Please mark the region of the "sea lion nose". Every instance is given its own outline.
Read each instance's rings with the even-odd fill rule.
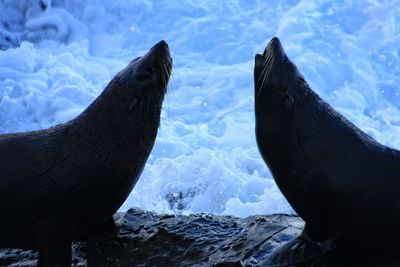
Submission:
[[[280,42],[279,38],[275,36],[275,38],[274,36],[271,40],[272,43],[276,43],[276,42],[280,43]]]
[[[156,44],[155,47],[158,48],[163,48],[167,50],[169,49],[169,47],[166,41],[164,40],[162,40]]]

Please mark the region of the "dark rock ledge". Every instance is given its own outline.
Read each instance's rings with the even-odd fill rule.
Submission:
[[[74,242],[73,247],[73,267],[88,267],[116,266],[131,267],[135,266],[152,267],[186,267],[227,266],[231,267],[240,266],[258,266],[263,267],[263,262],[275,248],[280,247],[300,234],[305,223],[297,216],[280,214],[263,216],[259,215],[246,218],[237,218],[230,216],[220,216],[208,214],[199,214],[187,216],[161,215],[137,209],[132,209],[125,213],[119,213],[115,215],[116,227],[109,227],[99,235],[85,242]],[[326,255],[298,265],[300,267],[373,266],[400,266],[400,255],[378,255],[376,251],[358,254],[353,249],[342,251],[335,248]],[[14,249],[0,249],[0,266],[36,266],[37,258],[37,253],[33,251]],[[384,251],[386,244],[380,244]]]
[[[121,213],[114,215],[117,228],[94,238],[86,242],[75,242],[73,246],[73,266],[170,266],[253,266],[267,257],[275,247],[282,245],[296,236],[300,233],[304,224],[301,219],[293,215],[281,215],[253,216],[246,218],[237,218],[230,216],[221,216],[206,214],[199,214],[187,216],[160,215],[138,209],[132,209],[125,213]],[[37,252],[15,249],[0,249],[0,266],[36,266]]]

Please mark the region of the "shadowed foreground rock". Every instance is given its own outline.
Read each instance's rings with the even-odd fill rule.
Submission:
[[[300,234],[304,225],[299,217],[292,215],[253,216],[242,219],[229,216],[220,216],[205,214],[186,216],[160,215],[136,209],[132,209],[125,213],[120,213],[115,216],[117,227],[109,229],[104,233],[86,242],[75,242],[73,246],[74,266],[141,266],[162,267],[171,266],[175,267],[188,266],[204,267],[209,266],[262,266],[261,262],[266,259],[273,249],[284,244]],[[398,259],[391,260],[371,254],[369,258],[342,256],[337,253],[331,253],[326,256],[300,266],[400,266]],[[33,251],[10,249],[1,249],[0,254],[0,266],[36,266],[37,253]]]
[[[277,245],[281,245],[299,234],[303,226],[302,220],[295,216],[289,215],[254,216],[242,219],[229,216],[219,216],[202,214],[187,216],[159,215],[137,209],[132,209],[125,213],[116,214],[115,219],[118,229],[111,230],[86,242],[74,242],[73,249],[74,266],[212,266],[233,266],[254,265],[260,260],[265,258]],[[0,253],[0,266],[36,266],[37,252],[12,249],[2,249]]]

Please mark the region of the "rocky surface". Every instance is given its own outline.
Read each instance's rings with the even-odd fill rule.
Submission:
[[[205,214],[186,216],[160,215],[137,209],[132,209],[125,213],[115,215],[116,229],[85,242],[74,242],[73,249],[74,266],[205,266],[253,266],[268,256],[274,248],[292,239],[301,232],[303,225],[302,220],[292,215],[253,216],[246,218],[237,218],[229,216],[220,216]],[[0,253],[0,266],[36,266],[37,252],[12,249],[2,249]]]
[[[176,267],[191,266],[195,267],[218,266],[261,266],[275,248],[285,244],[301,233],[304,223],[299,217],[292,215],[283,215],[253,216],[246,218],[239,218],[206,214],[199,214],[187,216],[160,215],[138,209],[132,209],[125,213],[115,214],[116,227],[109,230],[85,242],[74,242],[73,247],[73,266],[77,267],[90,266],[123,266]],[[327,255],[297,266],[400,266],[400,255],[394,255],[393,257],[379,256],[374,252],[361,255],[356,255],[354,251],[348,251],[344,254],[334,250]],[[37,252],[17,249],[0,249],[0,266],[36,266],[37,258]],[[385,243],[381,246],[385,250]]]

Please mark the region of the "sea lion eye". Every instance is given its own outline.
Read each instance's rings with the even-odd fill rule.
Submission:
[[[143,72],[138,74],[137,76],[137,80],[141,81],[151,77],[154,71],[154,68],[148,67],[146,68],[145,68]]]

